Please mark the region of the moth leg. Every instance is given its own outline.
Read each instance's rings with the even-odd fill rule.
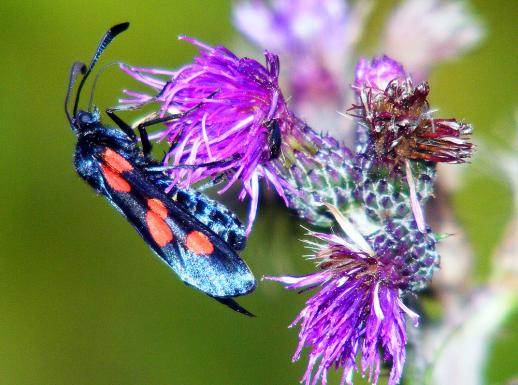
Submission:
[[[182,164],[169,166],[165,166],[151,167],[145,169],[148,171],[153,171],[160,172],[177,169],[195,169],[203,167],[209,168],[219,166],[224,166],[231,162],[240,158],[240,156],[236,154],[226,159],[209,162],[196,164]]]
[[[152,146],[149,140],[148,134],[146,128],[153,125],[179,119],[186,115],[187,111],[186,113],[171,114],[161,117],[147,119],[138,124],[136,127],[140,135],[142,146],[143,151],[146,158],[150,157]],[[149,116],[156,115],[153,114]]]
[[[183,118],[203,106],[206,102],[200,102],[198,104],[183,112],[174,114],[169,114],[165,116],[150,119],[146,119],[137,126],[139,130],[153,125]],[[133,108],[127,108],[129,109],[134,109],[138,108],[144,104],[148,104],[146,102],[139,105],[128,106]],[[215,95],[216,95],[218,91],[215,91],[205,98],[210,99]],[[163,90],[156,96],[160,96]],[[167,87],[168,82],[164,88]]]
[[[127,108],[117,107],[113,107],[105,110],[106,113],[117,126],[128,136],[131,140],[136,141],[136,136],[131,126],[129,125],[116,114],[117,111],[124,110],[135,109],[137,108]]]
[[[147,132],[145,128],[152,125],[181,118],[185,114],[174,114],[159,118],[147,118],[142,122],[139,123],[136,128],[139,132],[142,145],[142,150],[146,158],[149,158],[152,148]],[[122,120],[115,112],[124,111],[136,110],[149,103],[148,101],[143,103],[124,106],[113,107],[105,110],[107,114],[117,125],[131,139],[136,141],[137,137],[134,132],[134,128]],[[153,113],[148,116],[155,116],[157,113]]]
[[[219,175],[212,179],[210,179],[206,182],[200,185],[195,189],[198,191],[204,191],[208,189],[216,186],[222,183],[227,180],[228,180],[228,176],[227,173],[223,173]]]
[[[158,124],[180,119],[185,116],[197,109],[200,108],[203,103],[199,103],[199,104],[188,110],[182,113],[173,114],[169,114],[165,116],[161,117],[152,118],[146,119],[138,124],[136,128],[139,132],[141,139],[142,147],[145,157],[147,158],[150,156],[152,147],[146,129],[146,127],[152,126]],[[147,117],[156,116],[156,113],[150,115]]]
[[[158,113],[156,112],[149,115],[136,126],[140,136],[142,145],[142,150],[146,158],[150,158],[152,147],[146,128],[150,126],[179,119],[188,115],[202,106],[205,102],[201,102],[183,113],[169,114],[162,117],[158,117]],[[107,114],[131,139],[136,140],[136,136],[133,130],[134,128],[125,123],[120,117],[115,114],[116,111],[123,111],[136,110],[149,103],[156,100],[164,91],[170,82],[168,82],[156,97],[149,101],[144,102],[131,105],[127,105],[110,108],[106,110]],[[205,99],[210,99],[220,91],[214,91]],[[171,149],[176,145],[176,141],[172,143]]]

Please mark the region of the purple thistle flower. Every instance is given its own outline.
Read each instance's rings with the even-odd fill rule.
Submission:
[[[164,139],[173,144],[164,161],[165,165],[179,165],[213,163],[211,167],[199,167],[192,169],[174,169],[170,171],[173,181],[171,186],[177,183],[187,186],[205,179],[224,174],[229,178],[221,193],[225,191],[238,180],[242,180],[241,200],[249,195],[251,199],[248,233],[255,218],[259,194],[259,178],[264,177],[272,184],[280,196],[286,200],[284,190],[290,188],[283,179],[277,176],[271,166],[268,142],[270,124],[275,119],[279,124],[283,139],[290,133],[295,119],[288,110],[278,86],[279,60],[275,54],[265,52],[266,67],[253,59],[237,57],[225,47],[211,47],[189,38],[181,37],[199,48],[200,54],[193,62],[175,71],[169,71],[121,66],[123,70],[136,79],[160,92],[155,97],[130,91],[124,91],[132,97],[120,102],[134,104],[156,100],[162,104],[160,114],[185,112],[199,106],[183,117],[166,123],[166,129],[152,135],[151,139]],[[164,75],[167,80],[155,76]]]
[[[256,213],[259,191],[259,179],[263,177],[272,184],[287,206],[297,211],[299,215],[317,226],[328,226],[333,222],[321,207],[321,201],[345,206],[350,204],[353,184],[349,174],[352,152],[330,136],[318,134],[288,109],[278,86],[279,63],[276,55],[266,52],[266,68],[253,59],[239,58],[224,47],[209,47],[196,41],[189,40],[200,48],[200,54],[193,62],[175,71],[139,68],[122,66],[123,70],[133,77],[157,90],[158,94],[154,96],[130,91],[125,91],[131,98],[121,99],[121,103],[138,104],[158,101],[161,105],[158,115],[163,116],[169,113],[190,112],[181,118],[166,123],[166,129],[153,134],[149,137],[156,140],[165,139],[173,144],[164,161],[164,166],[212,164],[189,169],[183,168],[171,169],[172,185],[178,183],[185,186],[210,178],[217,178],[223,174],[229,179],[221,194],[239,179],[243,186],[239,198],[244,199],[248,194],[251,198],[247,233],[250,232]],[[269,147],[271,124],[274,120],[279,127],[281,135],[279,156],[272,156]]]
[[[313,250],[320,270],[310,275],[299,277],[286,276],[265,278],[285,283],[288,289],[320,289],[307,303],[290,327],[300,323],[299,342],[293,361],[300,359],[302,348],[310,347],[307,369],[301,381],[307,385],[327,384],[327,371],[332,367],[344,369],[341,384],[352,384],[353,371],[360,371],[356,363],[357,355],[361,357],[360,363],[362,375],[368,374],[369,383],[377,384],[382,362],[391,363],[388,385],[398,384],[401,377],[406,355],[406,316],[408,315],[417,327],[418,315],[404,305],[401,298],[402,294],[422,286],[422,268],[430,263],[428,258],[420,258],[428,253],[423,249],[416,250],[410,241],[416,234],[401,237],[401,228],[390,226],[375,235],[365,237],[333,206],[327,205],[345,234],[341,235],[312,232],[308,233],[324,243],[306,241]]]

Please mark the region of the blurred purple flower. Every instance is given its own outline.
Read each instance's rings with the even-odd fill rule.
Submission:
[[[467,2],[462,0],[404,0],[393,12],[382,35],[384,38],[380,48],[384,52],[391,56],[398,58],[417,81],[425,80],[428,76],[432,66],[446,60],[457,57],[477,44],[484,37],[484,29],[481,22],[470,11]]]
[[[274,0],[269,2],[258,0],[236,2],[234,9],[234,21],[238,29],[247,37],[260,47],[268,48],[282,54],[289,53],[295,55],[306,55],[310,52],[323,52],[330,51],[330,55],[337,50],[343,50],[347,38],[346,34],[347,12],[346,3],[341,0],[304,0],[295,2],[288,0]]]
[[[364,58],[360,58],[357,63],[355,70],[355,88],[359,90],[364,87],[376,89],[381,91],[385,90],[390,82],[396,79],[406,79],[406,74],[402,65],[398,62],[386,56],[382,56],[380,57],[375,57],[370,61]]]
[[[282,60],[284,69],[283,77],[286,81],[285,94],[290,96],[290,108],[323,132],[339,133],[347,124],[346,119],[339,120],[336,111],[343,107],[347,90],[347,73],[348,61],[352,57],[351,52],[363,29],[363,23],[370,9],[371,1],[361,1],[351,7],[344,0],[304,0],[300,1],[280,0],[241,0],[234,3],[234,25],[247,38],[261,49],[265,48],[278,53]]]
[[[411,289],[421,280],[419,266],[433,263],[425,257],[418,263],[418,259],[427,252],[412,247],[411,237],[401,237],[400,228],[394,227],[388,228],[376,235],[365,237],[335,207],[327,205],[345,234],[340,235],[312,232],[308,233],[324,243],[307,241],[315,255],[320,271],[301,277],[283,276],[266,278],[284,283],[288,289],[303,290],[320,288],[319,292],[308,300],[305,307],[291,325],[301,324],[298,347],[292,359],[299,360],[303,348],[310,347],[307,369],[301,381],[308,385],[314,385],[321,381],[322,385],[327,384],[327,372],[332,367],[343,369],[341,384],[352,384],[353,371],[359,371],[355,361],[359,353],[362,375],[368,374],[369,383],[376,384],[379,376],[382,362],[391,363],[388,385],[398,384],[402,374],[406,355],[406,314],[417,327],[418,316],[403,304],[401,295]]]
[[[259,180],[262,176],[272,183],[279,195],[285,199],[284,190],[290,187],[271,169],[269,141],[272,122],[276,120],[283,136],[291,129],[291,123],[294,118],[288,110],[278,86],[279,61],[275,54],[265,52],[266,67],[252,59],[238,57],[224,47],[211,47],[189,38],[181,37],[199,48],[200,54],[192,63],[174,71],[130,67],[122,65],[122,69],[137,80],[159,91],[156,97],[131,91],[124,91],[132,98],[120,100],[124,103],[134,104],[155,100],[161,103],[161,116],[171,113],[186,112],[198,106],[180,119],[165,122],[167,128],[152,135],[152,139],[167,139],[172,145],[164,161],[165,165],[191,165],[213,163],[210,167],[180,168],[170,170],[172,186],[178,183],[185,186],[223,174],[228,177],[227,185],[219,192],[224,192],[239,179],[242,183],[240,199],[251,196],[248,233],[255,218],[259,195]],[[166,80],[155,75],[166,75]]]
[[[313,98],[336,99],[342,86],[335,81],[343,78],[335,64],[343,61],[342,55],[346,46],[346,34],[347,16],[346,3],[341,0],[306,0],[294,2],[287,0],[276,0],[269,3],[255,0],[238,2],[234,9],[234,20],[237,28],[259,47],[266,48],[286,57],[286,62],[290,63],[288,78],[294,101],[309,96]]]

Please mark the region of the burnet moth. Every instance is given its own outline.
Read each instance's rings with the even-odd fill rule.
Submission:
[[[115,114],[115,109],[105,110],[118,128],[102,125],[99,108],[89,106],[87,111],[79,110],[81,91],[93,68],[107,45],[119,34],[129,28],[129,22],[113,26],[104,35],[88,67],[84,63],[76,62],[72,67],[65,102],[65,112],[71,127],[77,138],[74,161],[77,172],[96,192],[104,196],[130,223],[154,252],[188,285],[194,287],[233,309],[247,315],[252,315],[232,298],[253,292],[256,285],[255,279],[249,268],[236,252],[244,248],[246,239],[244,227],[233,213],[221,204],[194,190],[174,188],[169,192],[164,192],[171,182],[165,173],[161,163],[153,160],[151,156],[151,147],[145,127],[184,116],[180,114],[148,120],[137,127],[140,137],[140,144],[133,129]],[[79,76],[81,76],[71,111],[70,101],[74,86]]]

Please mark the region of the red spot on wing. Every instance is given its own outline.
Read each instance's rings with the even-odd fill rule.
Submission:
[[[201,254],[208,255],[212,254],[214,250],[214,246],[206,235],[198,231],[192,231],[187,235],[185,244],[186,244],[187,249],[196,254]]]
[[[103,154],[103,158],[107,165],[111,168],[117,173],[121,173],[133,170],[133,166],[122,156],[110,148],[107,147]]]
[[[162,219],[166,218],[168,214],[168,210],[165,206],[163,202],[158,199],[154,198],[152,198],[147,200],[147,204],[149,209],[159,215]]]
[[[101,168],[104,175],[105,179],[108,184],[114,191],[119,192],[130,192],[131,188],[130,184],[119,174],[115,172],[109,167],[101,163]]]
[[[146,222],[148,230],[151,236],[158,246],[163,247],[173,240],[173,235],[171,230],[167,224],[160,216],[160,215],[153,211],[148,211],[146,214]]]

